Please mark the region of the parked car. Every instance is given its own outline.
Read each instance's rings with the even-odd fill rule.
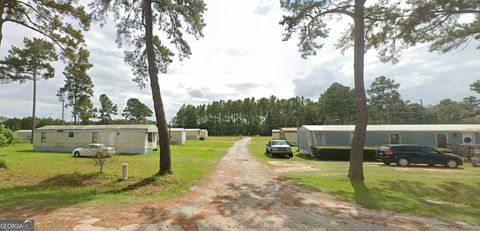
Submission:
[[[428,146],[398,144],[400,145],[384,145],[380,147],[377,151],[375,156],[377,160],[382,162],[387,165],[389,165],[392,163],[397,163],[398,166],[406,167],[412,164],[428,164],[429,166],[442,165],[451,168],[455,168],[459,166],[463,165],[463,161],[461,157],[457,155],[449,153],[444,153]]]
[[[73,156],[76,157],[86,156],[87,157],[95,157],[102,154],[103,151],[108,157],[109,157],[115,154],[115,149],[112,147],[107,147],[106,145],[102,144],[97,144],[93,143],[95,144],[89,144],[84,146],[80,148],[77,148],[72,151]]]
[[[290,158],[291,157],[293,157],[293,153],[291,147],[286,140],[272,140],[268,142],[266,146],[266,153],[271,156],[278,155],[286,156]]]

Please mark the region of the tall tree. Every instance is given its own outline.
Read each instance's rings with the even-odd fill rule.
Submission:
[[[293,34],[298,32],[300,37],[299,46],[299,50],[304,58],[316,54],[316,50],[324,46],[316,38],[325,38],[329,36],[329,31],[327,22],[332,16],[341,14],[349,17],[353,19],[353,25],[344,33],[349,35],[347,39],[339,42],[351,44],[353,40],[354,54],[354,88],[356,104],[356,121],[351,151],[350,164],[348,176],[353,181],[364,181],[363,166],[363,152],[366,134],[366,130],[368,119],[367,106],[364,83],[364,63],[365,41],[365,0],[345,1],[334,1],[330,0],[326,1],[296,0],[282,0],[280,4],[292,14],[284,17],[280,23],[286,27],[286,32],[284,36],[284,40],[289,40]]]
[[[153,116],[153,112],[148,108],[148,106],[139,101],[139,100],[135,98],[132,98],[128,99],[127,104],[123,111],[122,116],[124,116],[126,120],[137,121],[145,121],[147,116],[148,117]]]
[[[403,112],[405,108],[405,104],[400,95],[398,91],[400,84],[395,82],[393,79],[386,78],[385,76],[379,76],[371,83],[370,87],[367,91],[369,98],[368,100],[371,112],[371,120],[375,123],[384,123],[389,124],[393,123],[396,124],[403,122],[401,116],[402,110]]]
[[[0,82],[5,83],[16,81],[23,83],[27,81],[33,81],[32,120],[32,137],[37,124],[35,124],[36,110],[37,80],[54,78],[55,73],[55,69],[50,63],[58,60],[58,56],[56,52],[53,44],[44,40],[36,38],[31,39],[25,38],[24,41],[25,48],[20,48],[13,46],[9,51],[9,53],[5,60],[0,61]]]
[[[60,100],[68,100],[64,107],[72,107],[72,114],[74,118],[74,123],[77,124],[80,111],[77,110],[83,106],[79,106],[79,99],[82,97],[89,97],[93,96],[93,84],[90,77],[87,72],[93,65],[89,63],[89,51],[81,47],[78,51],[71,50],[66,53],[68,58],[68,63],[64,70],[63,74],[65,75],[65,85],[59,89],[57,95]],[[83,103],[85,102],[85,98]]]
[[[2,27],[7,23],[12,23],[34,31],[46,37],[59,46],[62,50],[77,49],[78,45],[84,41],[81,30],[88,30],[90,25],[90,21],[88,16],[83,7],[75,5],[76,1],[53,1],[49,0],[45,1],[29,0],[2,0],[0,3],[0,48],[4,32]],[[72,20],[79,23],[79,30],[71,24]],[[8,33],[17,33],[13,30]]]
[[[202,0],[176,0],[160,1],[144,0],[140,1],[128,0],[123,1],[115,0],[104,0],[102,1],[94,1],[91,6],[97,19],[104,19],[108,12],[114,12],[114,16],[117,21],[117,32],[119,45],[134,46],[133,50],[125,52],[125,61],[132,66],[135,76],[134,80],[143,88],[148,79],[151,87],[156,119],[160,140],[160,165],[159,174],[172,174],[169,140],[164,108],[158,78],[158,72],[166,72],[168,64],[172,62],[173,51],[165,45],[167,41],[174,45],[178,51],[178,57],[182,59],[191,56],[191,49],[184,37],[184,33],[193,35],[197,39],[203,36],[201,31],[205,25],[202,16],[207,7]]]
[[[99,119],[100,119],[102,124],[110,124],[110,123],[112,120],[112,115],[116,115],[118,114],[118,110],[117,105],[112,102],[108,97],[106,94],[101,94],[103,95],[100,95],[100,104],[99,114],[100,112]]]
[[[77,104],[74,106],[74,110],[78,113],[78,116],[81,122],[81,124],[85,124],[83,125],[89,124],[90,120],[90,119],[95,118],[98,110],[94,106],[89,96],[85,95],[83,95],[78,98]]]
[[[354,94],[352,90],[348,87],[335,82],[320,96],[319,101],[320,106],[324,112],[325,117],[324,121],[329,124],[349,124],[354,121],[355,111],[355,103]]]

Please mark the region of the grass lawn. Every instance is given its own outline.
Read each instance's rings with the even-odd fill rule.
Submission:
[[[6,211],[11,210],[27,211],[33,214],[58,208],[72,206],[124,204],[166,199],[178,196],[189,191],[192,186],[197,184],[215,166],[226,151],[240,137],[210,137],[204,141],[189,141],[184,145],[171,145],[174,176],[155,177],[160,162],[158,152],[141,155],[118,155],[109,159],[102,174],[98,174],[98,167],[94,166],[92,158],[73,158],[70,153],[33,152],[31,144],[17,144],[0,150],[0,159],[7,163],[8,170],[0,169],[0,210]],[[120,181],[122,162],[128,163],[129,169],[129,179],[125,181]]]
[[[402,168],[394,166],[387,166],[374,162],[364,162],[365,183],[361,185],[352,185],[346,176],[348,171],[349,162],[321,161],[295,152],[295,157],[291,159],[281,158],[271,158],[265,155],[265,145],[270,137],[254,137],[249,146],[250,152],[260,160],[269,161],[284,161],[308,165],[317,170],[311,171],[282,173],[282,176],[304,186],[331,193],[345,200],[355,202],[368,208],[389,210],[434,217],[445,220],[456,221],[464,221],[480,225],[480,168],[473,168],[469,162],[459,169],[448,169],[441,167],[416,166],[407,168]]]

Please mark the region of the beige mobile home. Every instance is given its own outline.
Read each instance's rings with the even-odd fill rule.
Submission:
[[[170,143],[173,144],[185,144],[186,140],[186,132],[184,128],[169,128],[170,138]]]
[[[272,140],[277,139],[281,138],[280,137],[279,130],[272,130]]]
[[[19,130],[15,131],[15,133],[21,140],[30,141],[31,141],[32,137],[32,130]]]
[[[296,146],[298,145],[297,134],[297,128],[281,128],[279,131],[280,140],[281,139],[285,140],[291,145]]]
[[[142,154],[151,152],[157,148],[157,127],[154,125],[67,125],[65,126],[46,126],[36,129],[33,138],[33,147],[34,151],[70,152],[74,149],[92,143],[102,143],[108,146],[114,147],[117,153],[138,153]]]
[[[202,139],[206,139],[208,136],[208,130],[204,129],[201,129],[200,132],[200,138]]]
[[[186,140],[199,140],[200,136],[200,129],[185,129],[186,133]]]

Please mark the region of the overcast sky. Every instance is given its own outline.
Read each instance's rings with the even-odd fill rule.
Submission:
[[[176,61],[169,67],[168,74],[160,74],[160,83],[168,121],[173,117],[182,104],[200,104],[222,99],[242,99],[246,97],[266,97],[273,95],[282,98],[301,96],[317,99],[326,88],[335,81],[353,88],[353,51],[349,50],[343,55],[334,49],[334,39],[327,40],[324,48],[308,60],[302,59],[297,51],[296,40],[282,42],[283,28],[278,24],[283,13],[277,0],[252,0],[246,1],[224,0],[207,0],[207,10],[205,18],[204,38],[191,42],[193,55],[189,59],[182,62]],[[374,51],[369,51],[366,56],[365,83],[367,87],[376,76],[385,75],[401,84],[400,91],[402,98],[417,102],[421,99],[427,104],[435,104],[442,99],[447,98],[459,100],[474,93],[469,90],[469,84],[480,78],[480,51],[476,42],[463,49],[440,55],[436,53],[429,53],[426,45],[418,46],[404,52],[399,63],[395,65],[379,63]],[[141,89],[131,80],[133,76],[130,67],[123,62],[123,50],[119,49],[115,43],[116,33],[114,26],[111,22],[102,28],[93,24],[90,31],[85,33],[86,42],[91,54],[90,62],[95,66],[88,72],[95,86],[94,104],[99,105],[98,98],[100,94],[107,94],[122,111],[128,99],[132,97],[138,98],[153,109],[153,105],[149,88]],[[25,117],[31,114],[32,83],[21,84],[12,83],[7,85],[0,85],[0,115],[11,117]],[[56,72],[56,78],[38,82],[37,116],[46,117],[61,118],[61,106],[56,95],[57,90],[64,85],[63,64],[59,61]],[[11,45],[21,46],[23,37],[35,35],[30,31],[7,23],[3,29],[3,40],[0,49],[0,57],[4,57]],[[346,20],[334,24],[333,36],[350,21]],[[68,110],[66,120],[72,120]]]

